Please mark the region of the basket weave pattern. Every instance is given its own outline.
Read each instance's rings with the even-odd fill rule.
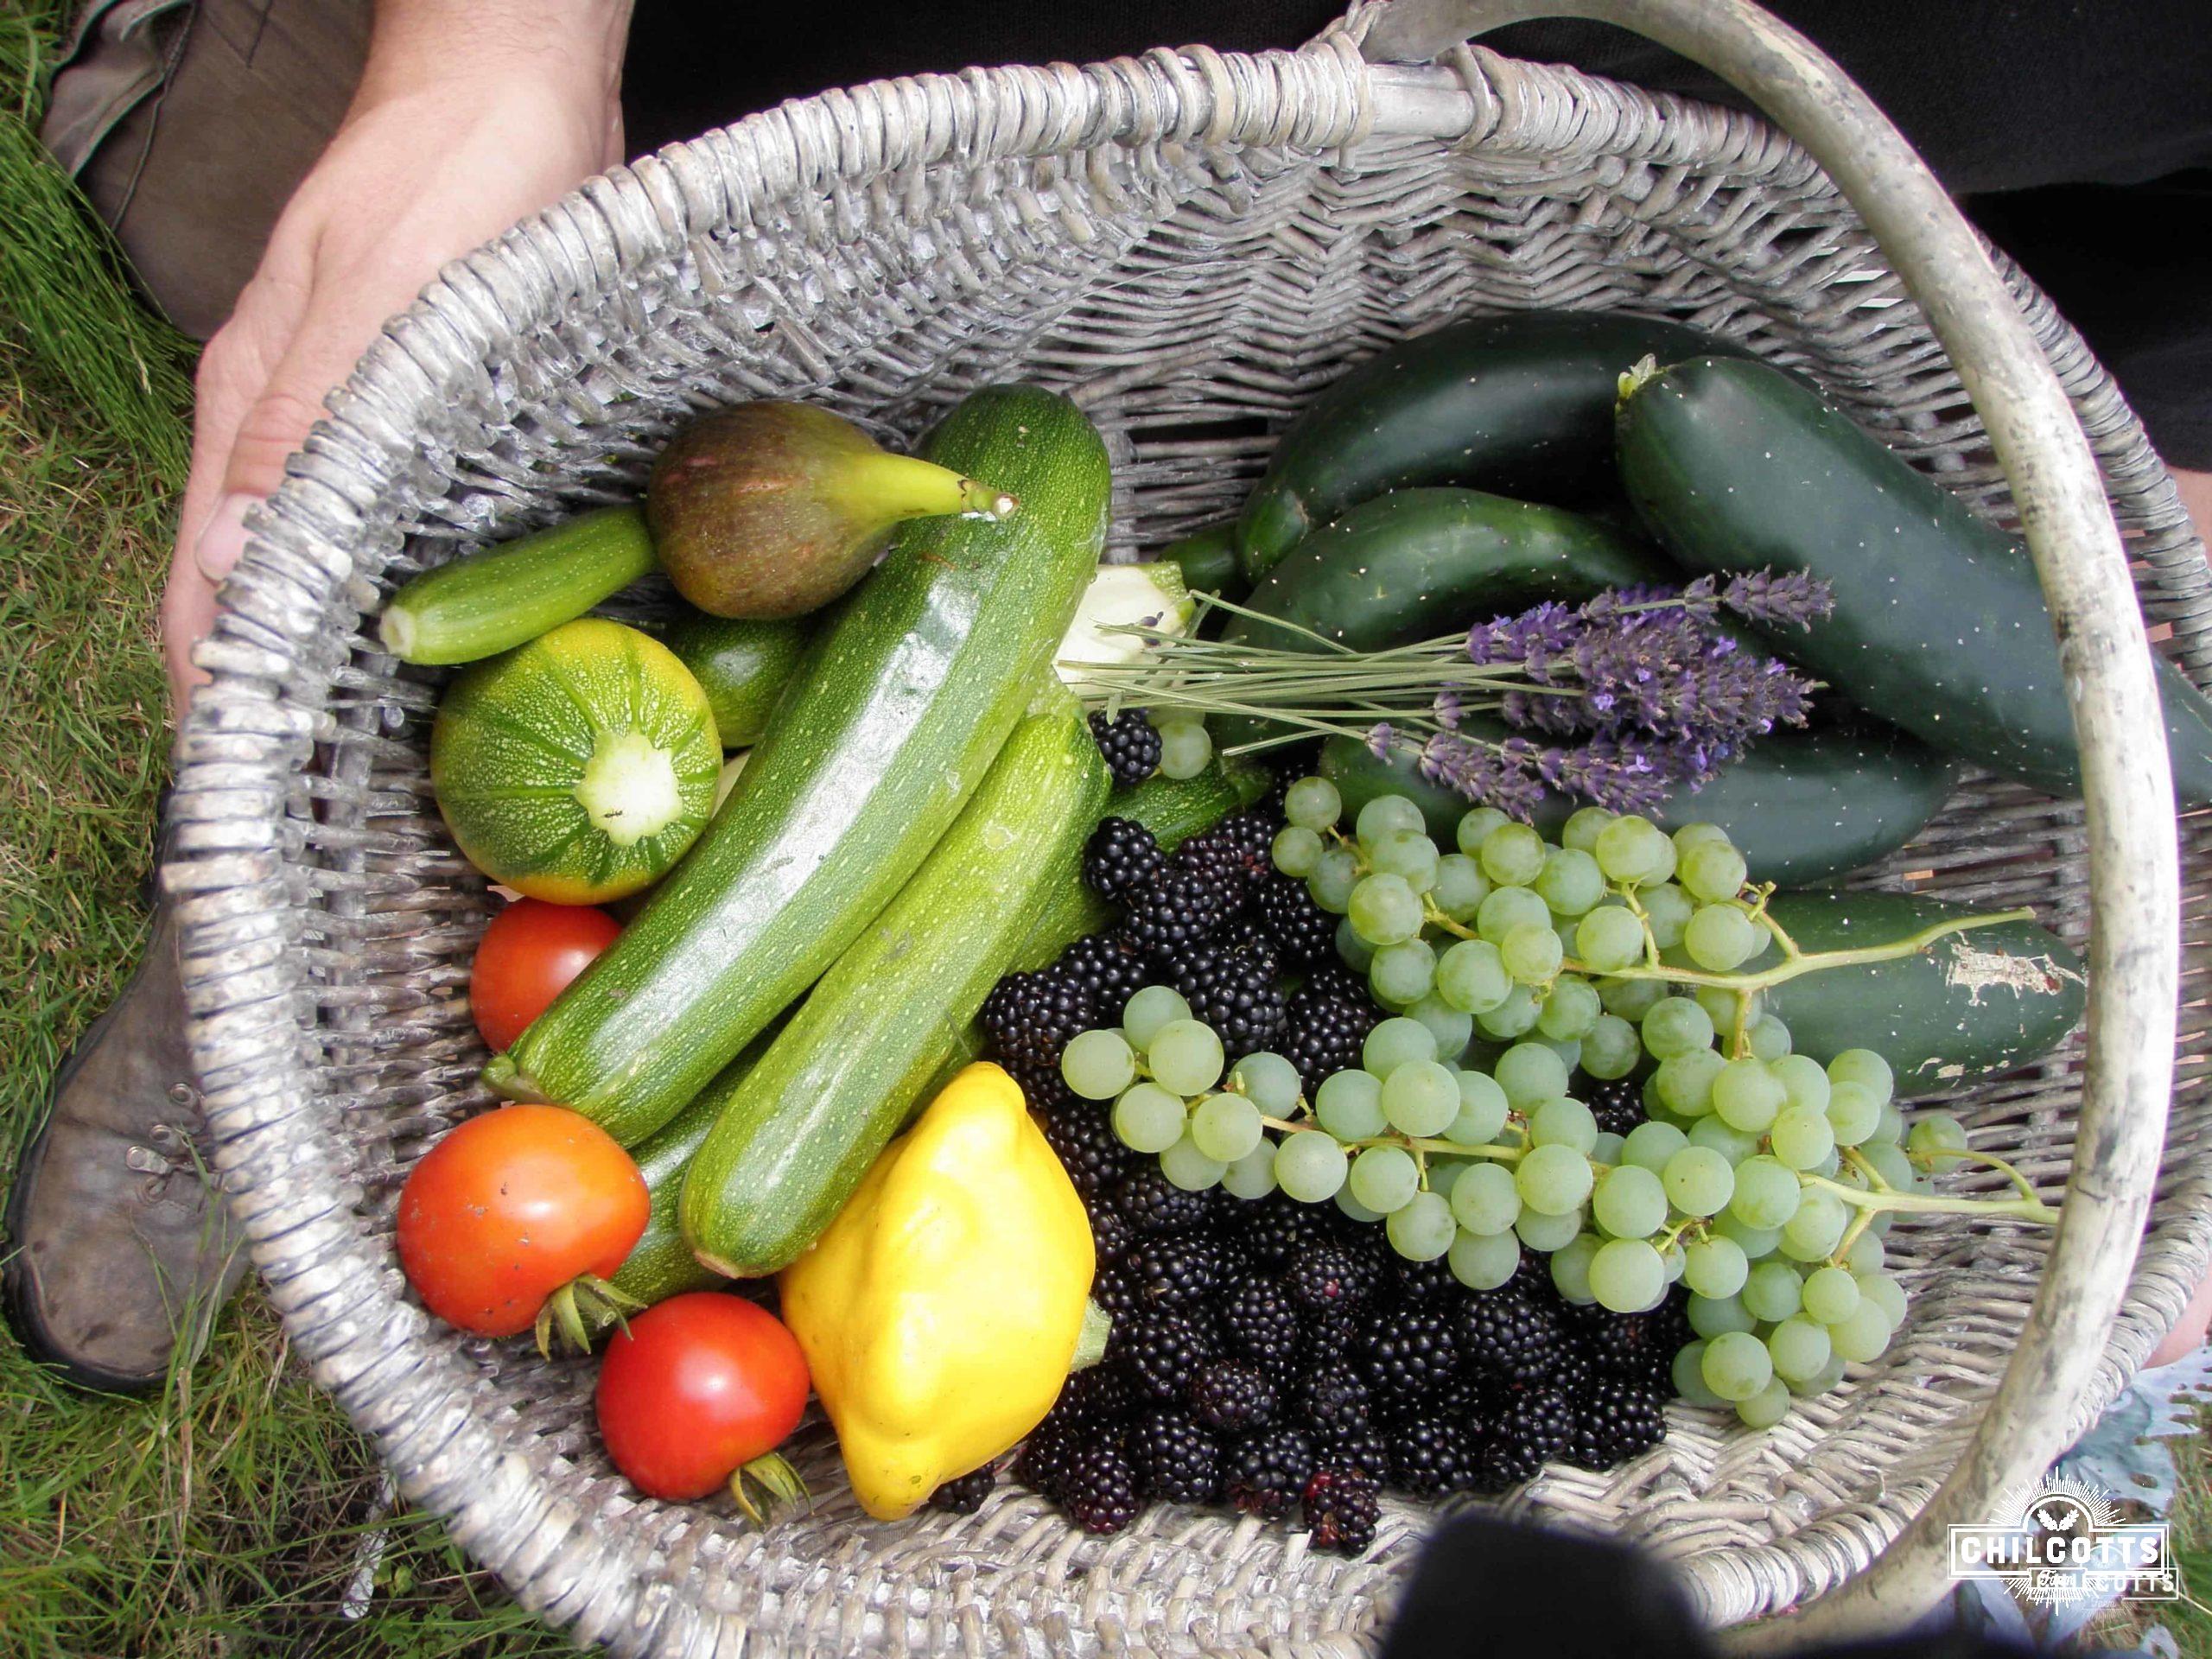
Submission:
[[[298,1351],[381,1449],[409,1499],[450,1517],[460,1541],[548,1616],[622,1652],[1364,1651],[1428,1514],[1392,1502],[1376,1548],[1355,1563],[1308,1553],[1302,1535],[1166,1507],[1114,1540],[1082,1540],[1038,1499],[1006,1490],[978,1516],[870,1524],[845,1494],[825,1429],[809,1429],[800,1465],[824,1501],[763,1536],[718,1506],[639,1502],[607,1467],[590,1425],[591,1367],[455,1337],[410,1300],[389,1244],[397,1184],[436,1134],[488,1103],[465,995],[468,957],[493,905],[438,822],[424,758],[439,678],[378,654],[362,621],[397,582],[463,549],[637,493],[652,454],[691,410],[761,394],[813,399],[903,439],[976,384],[1020,376],[1070,391],[1099,423],[1116,461],[1115,550],[1124,557],[1234,511],[1282,420],[1358,357],[1466,311],[1546,306],[1633,309],[1706,327],[1815,377],[1857,416],[1992,514],[2009,501],[1954,372],[1849,208],[1802,152],[1757,120],[1475,50],[1457,54],[1475,120],[1459,144],[1388,136],[1369,76],[1342,34],[1298,54],[1161,53],[1090,68],[1007,69],[888,83],[790,105],[610,175],[447,272],[371,352],[257,526],[202,660],[213,672],[181,740],[170,889],[183,900],[188,992],[218,1160]],[[1554,1469],[1513,1503],[1640,1539],[1678,1561],[1707,1617],[1741,1619],[1818,1593],[1866,1564],[1944,1475],[2007,1359],[2045,1252],[2034,1230],[1939,1217],[1891,1235],[1914,1299],[1910,1323],[1884,1359],[1763,1434],[1677,1407],[1664,1445],[1606,1476]],[[2177,1314],[2211,1248],[2202,996],[2209,836],[2184,824],[2184,1007],[2168,1163],[2151,1235],[2086,1421]],[[2200,682],[2212,671],[2212,583],[2169,480],[2107,378],[2039,295],[2013,284],[2083,416],[2136,557],[2146,613]],[[1917,842],[1866,879],[1991,906],[2025,904],[2079,944],[2088,919],[2080,810],[1978,779]],[[2013,1159],[2048,1198],[2065,1185],[2077,1056],[1951,1102],[1981,1147]]]

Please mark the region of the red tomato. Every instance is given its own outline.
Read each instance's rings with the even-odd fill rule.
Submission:
[[[785,1440],[799,1422],[810,1385],[796,1339],[777,1319],[749,1300],[721,1292],[702,1291],[674,1297],[628,1320],[627,1331],[608,1342],[597,1384],[596,1411],[602,1439],[617,1468],[646,1496],[680,1502],[704,1497]]]
[[[529,1330],[551,1293],[583,1274],[610,1276],[620,1267],[648,1224],[651,1199],[644,1179],[630,1156],[601,1128],[564,1107],[524,1103],[505,1106],[458,1125],[412,1169],[401,1194],[396,1236],[402,1266],[411,1285],[433,1313],[459,1328],[482,1336],[508,1336]]]
[[[496,1052],[504,1052],[576,976],[620,934],[620,924],[604,911],[589,906],[559,905],[526,898],[512,902],[489,923],[471,968],[470,996],[476,1023],[486,1043]]]

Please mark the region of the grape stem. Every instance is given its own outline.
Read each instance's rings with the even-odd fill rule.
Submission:
[[[1627,967],[1608,972],[1567,957],[1560,970],[1602,978],[1655,980],[1742,992],[1758,992],[1809,973],[1902,958],[1922,952],[1943,937],[1979,928],[2033,919],[2033,912],[2024,908],[1948,919],[1932,924],[1905,938],[1885,944],[1817,952],[1805,952],[1764,914],[1758,918],[1783,947],[1785,959],[1773,966],[1750,974],[1718,974],[1662,963],[1658,967]]]
[[[2031,1183],[2015,1166],[2001,1158],[1962,1147],[1944,1147],[1924,1153],[1907,1153],[1912,1161],[1934,1168],[1947,1160],[1971,1161],[2002,1173],[2025,1200],[2040,1203],[2040,1199]]]
[[[1869,1212],[1944,1213],[2019,1219],[2048,1225],[2056,1224],[2060,1212],[2031,1196],[2012,1200],[1942,1196],[1888,1190],[1878,1192],[1862,1189],[1827,1178],[1801,1173],[1800,1183],[1808,1190],[1828,1192],[1847,1205]]]

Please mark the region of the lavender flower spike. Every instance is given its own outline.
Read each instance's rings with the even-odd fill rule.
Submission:
[[[1810,629],[1814,623],[1831,614],[1834,604],[1832,588],[1827,582],[1802,570],[1777,575],[1770,569],[1733,575],[1721,591],[1720,601],[1726,607],[1755,622]]]
[[[1392,726],[1387,722],[1378,722],[1367,733],[1366,744],[1370,751],[1378,761],[1387,760],[1395,734]]]

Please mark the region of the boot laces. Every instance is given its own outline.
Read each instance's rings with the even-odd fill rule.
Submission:
[[[162,1201],[171,1181],[180,1176],[213,1180],[212,1143],[201,1110],[200,1092],[188,1083],[173,1083],[168,1092],[169,1103],[176,1109],[171,1116],[151,1125],[144,1142],[131,1145],[125,1152],[125,1165],[144,1178],[140,1184],[141,1197],[149,1203]]]

